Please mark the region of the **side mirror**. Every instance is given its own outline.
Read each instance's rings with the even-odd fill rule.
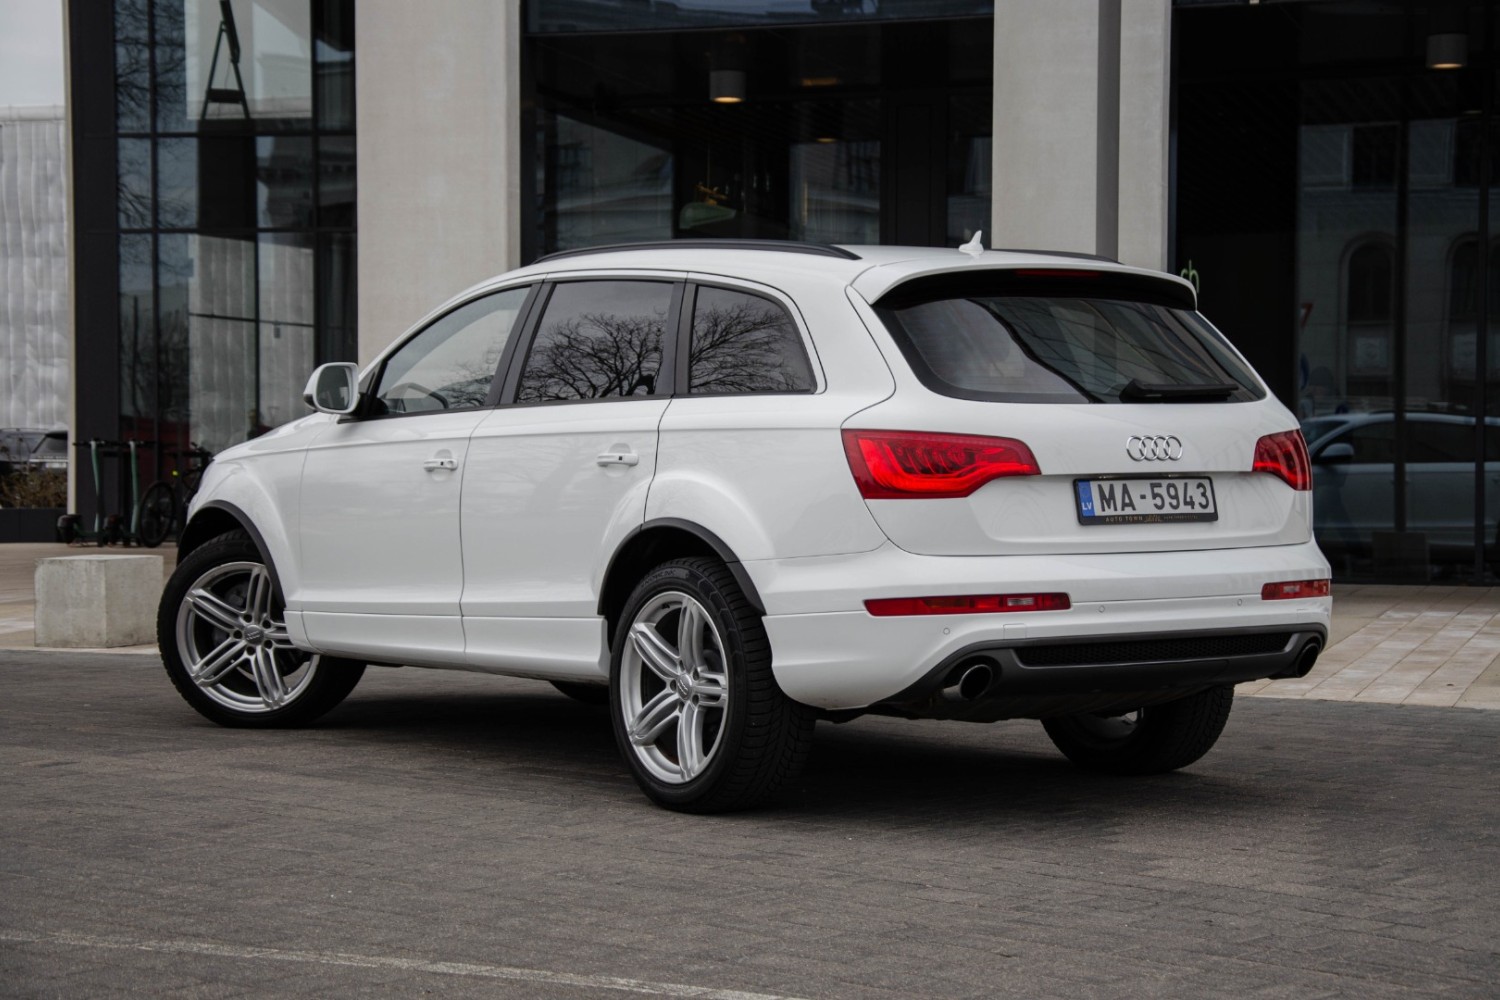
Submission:
[[[1352,444],[1345,442],[1339,442],[1328,445],[1320,452],[1315,460],[1315,464],[1346,464],[1353,461],[1355,454]]]
[[[303,398],[307,405],[320,412],[338,415],[348,415],[353,413],[359,402],[358,380],[359,374],[357,366],[351,363],[325,363],[313,372],[304,390]]]

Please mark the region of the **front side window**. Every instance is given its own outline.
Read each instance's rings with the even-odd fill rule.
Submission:
[[[1264,398],[1265,390],[1222,338],[1196,311],[1151,290],[1109,285],[1103,276],[1034,281],[998,272],[957,283],[947,278],[908,283],[876,303],[879,313],[917,375],[934,391],[963,398],[1009,402],[1161,402],[1191,400],[1247,401]]]
[[[485,405],[502,355],[530,289],[522,287],[492,294],[468,303],[435,321],[386,360],[374,397],[372,412],[376,415],[471,409]]]
[[[799,333],[786,309],[768,298],[740,291],[711,287],[699,287],[694,304],[689,365],[690,393],[697,394],[807,392],[815,389],[815,380]]]
[[[572,401],[654,395],[661,366],[663,337],[675,287],[669,282],[618,280],[564,282],[553,288],[518,383],[517,403]]]

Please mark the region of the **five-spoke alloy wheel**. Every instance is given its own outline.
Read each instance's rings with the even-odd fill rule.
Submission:
[[[363,665],[325,658],[295,648],[288,635],[275,583],[255,543],[247,536],[237,531],[205,544],[183,559],[165,589],[158,617],[158,641],[167,671],[180,693],[200,713],[221,724],[243,726],[287,726],[305,723],[325,713],[347,696],[362,675]]]
[[[696,557],[667,562],[647,575],[635,589],[617,626],[612,655],[611,712],[620,749],[642,789],[658,804],[685,811],[710,812],[744,808],[763,800],[795,777],[806,758],[815,721],[812,712],[784,697],[771,673],[769,645],[761,621],[722,562]]]

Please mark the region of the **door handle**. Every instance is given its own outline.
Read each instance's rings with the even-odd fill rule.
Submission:
[[[444,458],[432,458],[425,461],[423,466],[426,471],[435,471],[444,470],[449,471],[457,469],[458,463],[456,459],[449,457]]]
[[[596,457],[596,464],[603,466],[617,465],[626,466],[635,466],[639,464],[639,456],[632,452],[624,451],[602,453]]]

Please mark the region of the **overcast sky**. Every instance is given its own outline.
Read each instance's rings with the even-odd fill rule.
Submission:
[[[64,99],[62,0],[0,0],[0,106],[63,105]]]

